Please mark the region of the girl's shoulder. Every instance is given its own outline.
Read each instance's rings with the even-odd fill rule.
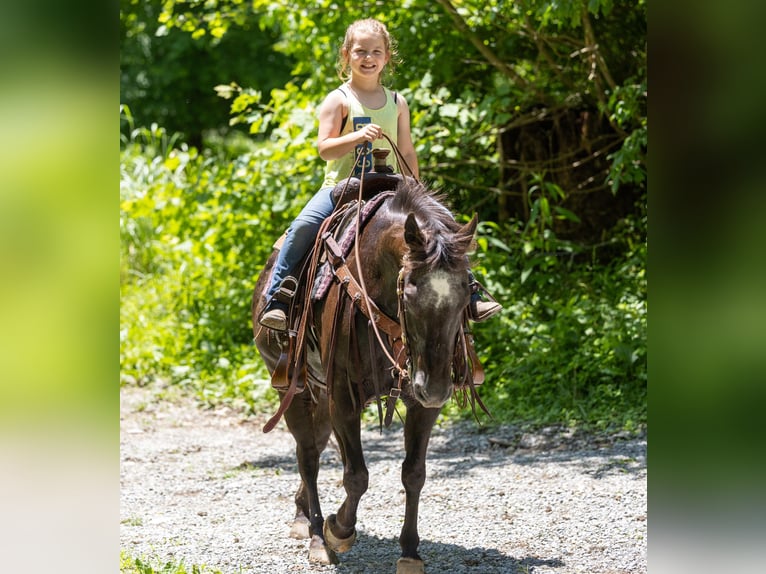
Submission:
[[[321,105],[322,110],[342,108],[344,112],[348,109],[347,98],[345,93],[340,88],[336,88],[327,94]]]
[[[342,97],[345,102],[351,97],[351,93],[349,89],[346,85],[347,84],[343,84],[336,88],[328,94],[327,98],[330,98],[331,96]],[[397,104],[403,99],[396,91],[384,86],[383,88],[389,98],[393,99],[393,103]]]
[[[392,98],[394,103],[397,104],[400,97],[398,93],[396,91],[389,88],[384,87],[384,89],[387,93],[388,96]]]
[[[325,101],[340,101],[345,102],[348,97],[348,90],[343,85],[334,89],[328,93],[325,97]]]

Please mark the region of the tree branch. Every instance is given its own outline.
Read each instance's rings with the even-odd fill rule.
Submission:
[[[598,48],[588,11],[587,4],[583,4],[582,18],[585,34],[586,46],[591,47],[591,57],[594,58],[594,62],[598,67],[607,84],[611,90],[615,89],[616,85],[609,71],[605,61]]]
[[[605,62],[599,51],[594,32],[590,21],[587,2],[583,2],[582,13],[582,18],[584,33],[585,47],[582,52],[588,51],[591,64],[591,72],[588,79],[594,81],[596,88],[596,95],[609,122],[618,134],[624,139],[628,134],[614,121],[609,113],[604,88],[601,81],[602,76],[612,91],[616,87],[613,79],[610,74]],[[597,67],[600,74],[597,73]]]
[[[449,0],[437,0],[444,8],[453,21],[457,29],[468,38],[471,43],[491,65],[525,89],[535,89],[538,96],[542,96],[537,89],[534,88],[514,70],[499,58],[469,27]]]
[[[528,13],[524,12],[524,26],[537,47],[538,51],[548,64],[553,73],[558,77],[562,84],[566,86],[572,91],[575,89],[571,82],[566,79],[561,72],[559,66],[554,62],[545,45],[540,35],[531,22]]]

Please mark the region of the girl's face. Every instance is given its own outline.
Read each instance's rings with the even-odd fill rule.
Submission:
[[[353,75],[365,77],[377,77],[382,72],[390,57],[385,45],[384,39],[378,34],[363,32],[359,32],[354,35],[352,43],[346,54],[352,74]]]

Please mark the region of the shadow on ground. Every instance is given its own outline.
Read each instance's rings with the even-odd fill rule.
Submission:
[[[538,565],[556,569],[565,565],[559,558],[549,558],[531,557],[517,558],[503,554],[498,549],[475,547],[468,548],[461,545],[423,540],[420,545],[419,551],[428,573],[468,574],[472,573],[491,574],[526,574],[533,571]],[[399,544],[396,538],[382,538],[366,535],[362,530],[356,544],[349,552],[340,556],[340,562],[334,570],[340,574],[392,574],[396,572],[396,562],[399,557]]]
[[[612,474],[623,473],[639,476],[646,472],[646,436],[637,436],[626,439],[602,439],[598,437],[568,439],[554,434],[537,436],[538,446],[529,449],[518,447],[523,433],[508,424],[495,428],[482,427],[463,422],[435,429],[426,459],[432,463],[445,462],[437,472],[443,478],[462,477],[476,467],[503,467],[509,464],[528,465],[553,462],[581,467],[583,473],[600,479]],[[396,423],[381,433],[372,427],[366,427],[362,437],[365,459],[369,467],[379,463],[400,465],[404,459],[403,432],[400,424]],[[244,464],[259,468],[277,468],[298,472],[294,452],[291,447],[283,453],[266,455],[250,459]],[[340,465],[340,454],[332,442],[322,454],[320,465]]]
[[[469,421],[434,428],[427,458],[431,462],[443,461],[449,464],[449,468],[439,471],[446,477],[461,476],[475,467],[500,467],[508,464],[529,465],[552,462],[580,467],[583,473],[602,478],[612,473],[627,473],[640,476],[646,469],[646,441],[645,434],[618,438],[606,436],[586,435],[567,436],[558,429],[536,433],[527,433],[511,425],[503,425],[492,427],[474,425]],[[365,457],[369,464],[385,461],[401,462],[404,458],[403,433],[400,425],[394,424],[390,429],[386,429],[381,433],[369,426],[363,434],[363,442]],[[533,444],[528,448],[524,448],[524,439],[528,439]]]

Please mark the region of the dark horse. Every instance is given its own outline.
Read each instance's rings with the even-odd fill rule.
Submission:
[[[305,342],[305,367],[308,381],[302,391],[296,392],[283,416],[294,438],[301,482],[295,497],[297,511],[291,537],[311,537],[309,560],[322,563],[337,563],[336,552],[347,552],[355,541],[358,503],[368,487],[368,477],[360,437],[360,417],[363,407],[377,399],[380,414],[380,396],[387,396],[390,404],[396,401],[398,379],[406,412],[404,427],[405,454],[401,476],[406,494],[405,518],[399,539],[402,553],[396,567],[399,574],[423,572],[423,563],[418,553],[417,517],[420,493],[425,481],[425,461],[432,425],[457,384],[453,359],[463,333],[464,313],[470,299],[468,250],[472,249],[477,219],[461,227],[436,195],[412,180],[400,184],[380,205],[359,234],[357,244],[345,260],[346,266],[380,312],[402,328],[403,336],[399,341],[371,329],[371,323],[337,280],[323,300],[311,304]],[[347,496],[336,513],[323,520],[317,489],[319,457],[334,432],[344,464],[343,483]],[[275,258],[273,253],[258,281],[253,300],[253,320],[256,344],[272,374],[284,347],[284,337],[260,326],[256,320],[265,303],[264,294]]]

